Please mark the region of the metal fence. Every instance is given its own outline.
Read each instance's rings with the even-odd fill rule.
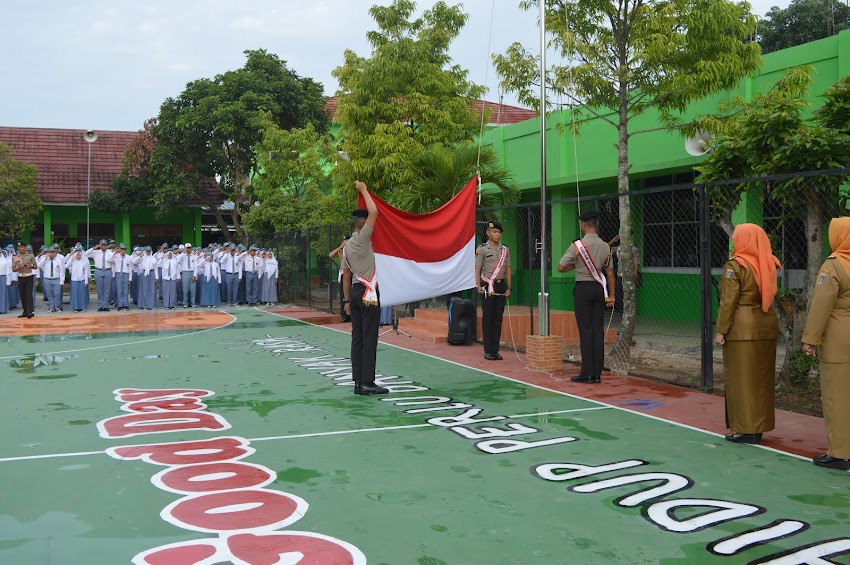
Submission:
[[[695,184],[692,175],[671,175],[642,180],[644,188],[627,194],[595,194],[547,202],[548,289],[552,314],[572,312],[573,277],[556,274],[557,262],[573,240],[580,237],[578,214],[590,208],[599,209],[599,237],[611,243],[613,266],[618,273],[615,309],[606,313],[607,347],[606,364],[614,370],[659,378],[680,384],[709,388],[722,386],[722,359],[720,349],[712,347],[713,325],[718,303],[717,286],[730,252],[730,236],[734,225],[747,222],[763,225],[771,240],[774,251],[785,267],[780,277],[776,304],[783,333],[779,343],[777,369],[790,379],[786,352],[797,349],[805,318],[806,292],[829,250],[826,229],[829,219],[847,213],[844,201],[850,169]],[[341,307],[341,290],[338,281],[339,257],[327,257],[352,230],[350,222],[291,231],[253,238],[255,243],[275,249],[280,266],[281,301],[339,313]],[[508,307],[514,315],[528,315],[531,332],[536,332],[535,310],[538,302],[541,262],[539,248],[541,209],[540,202],[478,209],[479,241],[485,241],[484,224],[494,218],[504,224],[503,242],[510,247],[514,286]],[[634,251],[638,258],[634,331],[632,343],[613,346],[623,328],[625,303],[619,261],[620,207],[629,205]],[[579,359],[578,346],[567,342],[564,359]]]

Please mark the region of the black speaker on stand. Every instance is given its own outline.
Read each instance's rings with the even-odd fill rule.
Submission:
[[[448,309],[448,343],[454,345],[468,345],[473,343],[475,337],[477,317],[474,303],[470,300],[464,299],[457,297],[452,297],[449,302]]]

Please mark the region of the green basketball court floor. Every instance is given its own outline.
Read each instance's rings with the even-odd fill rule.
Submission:
[[[95,564],[144,563],[163,565],[234,563],[440,565],[444,564],[769,563],[850,563],[850,474],[815,468],[808,460],[755,447],[730,444],[715,435],[384,344],[378,350],[379,383],[392,389],[388,396],[359,397],[352,393],[347,334],[257,310],[239,309],[224,326],[201,330],[6,337],[0,358],[3,391],[0,448],[0,564]]]

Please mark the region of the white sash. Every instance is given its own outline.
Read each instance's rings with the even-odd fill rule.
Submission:
[[[367,288],[363,296],[363,303],[367,306],[378,306],[377,283],[377,268],[373,273],[372,277],[370,279],[366,279],[352,269],[350,269],[354,277]],[[343,262],[348,263],[344,246],[342,250]],[[349,263],[349,269],[351,266]]]
[[[505,268],[508,253],[508,249],[506,246],[502,246],[499,259],[493,271],[489,277],[482,272],[481,277],[488,285],[487,294],[494,294],[494,284]]]
[[[605,298],[608,299],[608,293],[606,281],[597,268],[587,249],[581,240],[576,240],[574,244],[577,250],[578,254],[582,259],[586,267],[593,279],[601,285],[603,289]]]

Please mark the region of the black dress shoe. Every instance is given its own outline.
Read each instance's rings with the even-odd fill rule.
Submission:
[[[386,388],[378,386],[374,384],[361,384],[359,388],[360,389],[356,389],[356,394],[363,395],[373,395],[388,394],[389,390]]]
[[[589,383],[593,382],[593,377],[589,376],[582,375],[578,375],[570,378],[571,382],[585,383]]]
[[[22,314],[17,317],[20,318],[24,318],[28,316],[24,313],[22,313]]]
[[[813,458],[813,462],[816,466],[841,470],[850,470],[850,459],[844,459],[836,458],[825,454],[817,457]]]
[[[738,433],[734,433],[725,436],[725,440],[736,443],[759,444],[762,438],[762,434],[760,433],[750,434]]]
[[[597,375],[590,378],[592,379],[589,382],[593,384],[597,384],[601,383],[601,376],[599,375]]]
[[[34,313],[31,313],[27,315],[27,318],[32,318],[34,317]]]
[[[503,357],[498,353],[495,354],[495,359],[498,360],[503,360]]]
[[[488,353],[487,352],[484,356],[485,359],[488,360],[497,360],[499,359],[495,355]]]

